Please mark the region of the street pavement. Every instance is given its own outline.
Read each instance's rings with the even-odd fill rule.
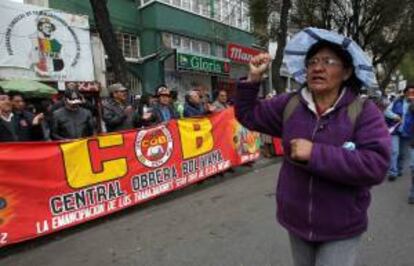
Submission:
[[[154,201],[128,209],[112,216],[88,223],[53,235],[0,250],[0,266],[20,266],[54,265],[59,266],[92,265],[102,266],[113,265],[161,265],[178,266],[186,265],[205,266],[209,265],[238,266],[290,266],[291,262],[287,233],[275,220],[275,200],[274,196],[275,176],[280,166],[280,160],[261,160],[252,167],[238,167],[235,173],[227,173],[222,177],[217,177],[183,190],[175,192]],[[370,210],[370,226],[362,241],[357,266],[414,266],[414,205],[407,205],[407,194],[410,178],[406,176],[392,183],[387,181],[373,190],[373,200]]]

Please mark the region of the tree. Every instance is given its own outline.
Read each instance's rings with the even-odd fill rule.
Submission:
[[[112,24],[110,20],[109,12],[106,4],[107,0],[90,0],[94,16],[95,24],[104,46],[107,55],[115,76],[115,80],[121,83],[125,86],[128,86],[127,81],[127,68],[125,60],[121,51],[117,43],[116,36],[113,30]]]
[[[254,29],[253,33],[258,41],[260,46],[265,47],[268,45],[270,38],[271,40],[270,32],[268,29],[269,19],[271,12],[269,4],[269,1],[257,0],[249,0],[249,6],[250,14],[253,29]]]
[[[366,51],[372,56],[374,65],[377,69],[377,75],[381,89],[386,88],[393,74],[414,42],[414,1],[408,0],[320,0],[293,0],[292,12],[285,11],[290,1],[278,0],[250,0],[251,6],[251,15],[255,32],[263,44],[277,36],[278,46],[278,52],[282,52],[284,48],[284,42],[286,35],[281,34],[285,31],[284,24],[289,22],[289,28],[303,28],[311,26],[337,31],[353,39]],[[274,64],[273,74],[276,79],[280,78],[278,64],[280,54],[277,54]],[[280,14],[277,23],[272,23],[271,18],[274,11]],[[277,89],[281,84],[275,79],[274,83]]]
[[[261,46],[266,47],[270,41],[277,41],[278,47],[275,59],[272,63],[272,80],[273,86],[278,93],[284,91],[284,82],[280,75],[280,70],[282,65],[283,55],[283,51],[286,45],[287,33],[288,33],[289,11],[292,5],[291,0],[250,0],[250,17],[251,15],[255,36],[259,41]]]
[[[334,0],[319,0],[313,1],[301,0],[297,0],[296,5],[296,11],[292,16],[292,21],[301,27],[314,26],[329,29],[334,29],[356,41],[364,50],[370,52],[373,58],[373,63],[376,68],[380,70],[377,75],[380,88],[384,89],[390,82],[392,74],[398,67],[414,40],[414,5],[412,1],[408,0],[396,0],[392,1],[384,0],[350,0],[346,1]]]
[[[280,26],[279,26],[276,34],[277,38],[278,48],[276,54],[275,59],[272,63],[272,70],[273,86],[277,91],[278,93],[284,91],[283,81],[280,75],[280,70],[282,65],[283,57],[283,52],[286,45],[287,36],[288,28],[289,15],[289,11],[291,7],[291,0],[282,0],[282,5],[280,15]]]
[[[406,56],[405,56],[402,62],[401,67],[401,71],[407,81],[411,84],[413,84],[414,82],[414,51],[412,51]]]

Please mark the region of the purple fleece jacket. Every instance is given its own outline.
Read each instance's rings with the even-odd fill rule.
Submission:
[[[391,140],[382,114],[377,108],[374,103],[368,100],[364,104],[363,110],[356,120],[354,131],[348,115],[348,106],[357,96],[348,89],[332,111],[318,119],[314,112],[308,107],[308,103],[301,95],[300,102],[288,120],[283,125],[283,111],[291,95],[285,94],[266,100],[260,101],[256,99],[259,88],[259,83],[239,82],[237,88],[237,94],[235,104],[236,118],[247,128],[282,138],[285,155],[280,172],[276,190],[277,212],[277,219],[288,231],[304,239],[311,241],[326,241],[343,239],[359,235],[367,229],[367,211],[371,198],[369,190],[374,185],[380,184],[385,178],[389,165],[391,149]],[[311,159],[306,163],[295,162],[290,157],[290,139],[301,138],[311,140],[313,144]],[[353,150],[342,147],[345,142],[353,142],[357,147]]]

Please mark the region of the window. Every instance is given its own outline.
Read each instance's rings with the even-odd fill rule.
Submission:
[[[210,15],[210,0],[201,0],[200,3],[201,1],[200,5],[201,9],[201,14],[204,16],[210,17],[211,13]]]
[[[191,51],[191,40],[188,38],[183,37],[181,40],[182,44],[181,48],[185,51]]]
[[[181,37],[177,35],[173,35],[172,42],[172,48],[180,48],[181,46]]]
[[[234,7],[235,26],[237,26],[235,27],[241,28],[241,27],[242,22],[241,5],[239,4]]]
[[[135,95],[136,94],[142,94],[141,82],[138,77],[137,77],[129,72],[127,72],[126,75],[128,84],[128,88],[130,93]],[[117,82],[115,79],[115,76],[111,69],[107,69],[106,78],[107,87]]]
[[[203,41],[197,40],[182,36],[169,33],[163,33],[162,35],[162,39],[165,47],[177,49],[181,49],[180,50],[194,53],[201,54],[211,55],[211,48],[210,43]]]
[[[200,42],[201,44],[201,53],[203,54],[210,55],[211,53],[210,48],[210,44],[206,42]]]
[[[171,48],[172,46],[172,35],[169,33],[163,33],[162,35],[162,39],[163,45],[164,47]]]
[[[162,2],[197,14],[203,16],[216,20],[222,23],[248,31],[251,29],[250,23],[249,12],[249,4],[247,0],[140,0],[142,5],[155,1]]]
[[[221,16],[222,8],[222,1],[215,1],[214,4],[214,19],[218,20],[219,22],[222,18],[222,14]]]
[[[192,40],[191,45],[192,49],[191,49],[193,53],[201,53],[201,42],[196,40]]]
[[[125,58],[132,58],[134,59],[139,58],[138,37],[131,34],[123,33],[116,33],[117,42]]]
[[[216,48],[216,52],[215,56],[218,57],[226,58],[224,57],[226,57],[225,52],[225,47],[221,45],[217,45]]]
[[[187,10],[191,10],[191,0],[182,0],[182,8],[186,9]]]
[[[200,14],[201,6],[200,4],[201,0],[192,0],[192,11],[198,14]]]
[[[247,3],[243,2],[242,3],[242,15],[241,20],[242,22],[241,27],[242,29],[250,31],[250,22],[249,11],[249,7]]]
[[[237,7],[241,4],[236,1],[238,0],[229,0],[229,10],[228,8],[229,23],[230,25],[235,27],[238,25],[236,25]]]
[[[225,24],[229,24],[230,18],[229,19],[230,15],[230,7],[229,0],[222,0],[222,22],[227,23]]]

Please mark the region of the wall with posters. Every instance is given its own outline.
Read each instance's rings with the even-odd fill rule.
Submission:
[[[0,78],[24,78],[45,81],[93,81],[94,79],[88,17],[69,14],[56,10],[6,1],[1,1],[0,6],[0,35],[4,36],[0,41]]]
[[[259,157],[260,140],[257,133],[246,130],[235,119],[233,109],[228,109],[209,117],[175,120],[154,127],[102,135],[92,138],[58,142],[0,143],[0,247],[48,234],[92,220],[149,200],[169,192],[174,191],[202,180],[231,167],[255,160]]]

